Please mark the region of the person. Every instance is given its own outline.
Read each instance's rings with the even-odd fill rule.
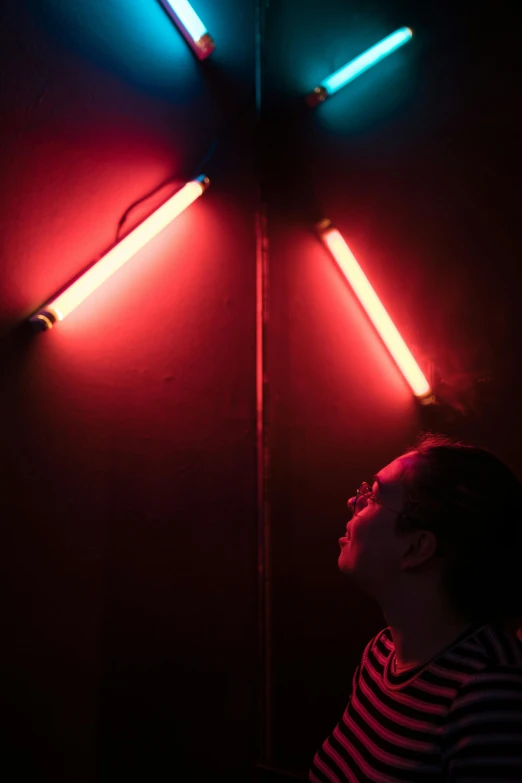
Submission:
[[[422,434],[414,447],[379,471],[371,484],[364,483],[348,503],[352,515],[340,540],[339,568],[353,583],[376,600],[388,625],[368,643],[353,677],[350,700],[339,723],[314,756],[308,779],[314,783],[333,783],[369,781],[423,783],[445,781],[452,783],[522,781],[522,639],[517,629],[522,611],[522,485],[513,472],[490,452],[431,433]]]

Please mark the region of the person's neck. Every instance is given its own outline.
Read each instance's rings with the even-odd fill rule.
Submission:
[[[448,647],[473,624],[469,621],[461,620],[441,608],[437,609],[433,607],[418,607],[416,612],[412,606],[408,612],[403,606],[398,611],[390,607],[383,612],[390,629],[395,649],[397,662],[397,669],[417,666],[427,663]]]

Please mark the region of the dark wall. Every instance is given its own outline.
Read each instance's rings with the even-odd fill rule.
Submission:
[[[0,6],[2,88],[0,324],[5,615],[5,761],[16,765],[10,779],[67,781],[247,779],[258,752],[256,601],[256,263],[255,219],[258,182],[267,207],[269,253],[265,350],[267,464],[271,666],[268,763],[304,775],[317,746],[341,716],[362,648],[384,623],[378,608],[346,583],[337,572],[337,541],[346,521],[345,501],[357,485],[404,449],[422,428],[433,427],[486,445],[522,473],[517,396],[521,380],[519,284],[517,73],[521,69],[513,7],[505,0],[486,12],[468,2],[245,0],[193,0],[217,42],[211,60],[198,64],[157,2],[6,0]],[[120,217],[128,206],[171,176],[175,179],[129,214],[128,228],[202,168],[213,180],[209,191],[65,321],[48,334],[28,335],[23,323],[59,288],[112,245]],[[440,405],[420,409],[312,228],[326,215],[337,224],[435,388]],[[383,36],[404,24],[414,28],[414,40],[322,106],[310,111],[301,100],[322,78]],[[261,126],[255,123],[255,27],[263,12]]]
[[[273,758],[279,765],[302,771],[344,710],[354,669],[368,639],[386,625],[377,607],[347,583],[337,571],[338,541],[347,520],[346,501],[359,484],[404,450],[422,428],[431,427],[488,446],[522,474],[518,393],[521,384],[520,235],[516,222],[520,209],[518,171],[520,101],[516,74],[522,72],[513,5],[505,1],[483,10],[467,2],[367,1],[349,3],[339,0],[305,3],[284,0],[270,4],[266,25],[265,95],[267,132],[273,142],[265,160],[270,250],[270,331],[268,369],[270,385],[272,591],[273,621]],[[434,387],[441,404],[428,410],[418,407],[331,258],[314,233],[314,221],[329,217],[339,228]],[[412,41],[316,109],[306,109],[300,100],[321,80],[382,37],[407,24],[415,31]]]
[[[86,3],[12,0],[1,4],[2,109],[1,306],[2,339],[3,545],[10,625],[7,640],[6,750],[14,761],[10,779],[67,781],[200,779],[205,770],[231,775],[252,765],[256,750],[257,669],[256,598],[255,257],[252,120],[254,109],[254,3],[200,1],[196,5],[218,44],[211,62],[199,65],[157,1],[93,0]],[[176,180],[131,212],[124,232],[173,192],[181,180],[200,174],[200,161],[215,150],[205,170],[213,182],[208,192],[52,332],[27,338],[21,324],[63,285],[113,244],[120,217],[129,205],[172,175]]]

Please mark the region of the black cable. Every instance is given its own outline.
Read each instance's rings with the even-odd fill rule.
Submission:
[[[219,142],[224,133],[228,132],[232,124],[239,119],[251,109],[251,103],[247,102],[236,111],[231,118],[216,135],[212,141],[207,151],[199,164],[188,173],[184,179],[188,181],[195,178],[201,174],[214,155]],[[171,175],[150,191],[129,205],[122,215],[118,223],[116,231],[116,242],[119,242],[121,230],[129,215],[134,209],[145,201],[157,194],[160,190],[176,180],[182,178],[179,172],[177,174]]]
[[[178,179],[179,174],[171,175],[150,191],[129,205],[122,215],[118,223],[116,231],[116,243],[120,238],[120,233],[123,226],[132,210],[147,200],[155,195],[166,186]],[[215,152],[219,139],[219,134],[213,141],[209,149],[200,163],[197,169],[195,169],[193,175],[186,178],[189,180],[193,179],[199,175],[210,160]]]

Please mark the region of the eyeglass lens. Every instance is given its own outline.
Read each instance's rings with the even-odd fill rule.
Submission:
[[[363,482],[360,486],[356,493],[354,501],[354,514],[361,509],[362,505],[361,499],[366,497],[371,491],[371,490],[367,482]]]

